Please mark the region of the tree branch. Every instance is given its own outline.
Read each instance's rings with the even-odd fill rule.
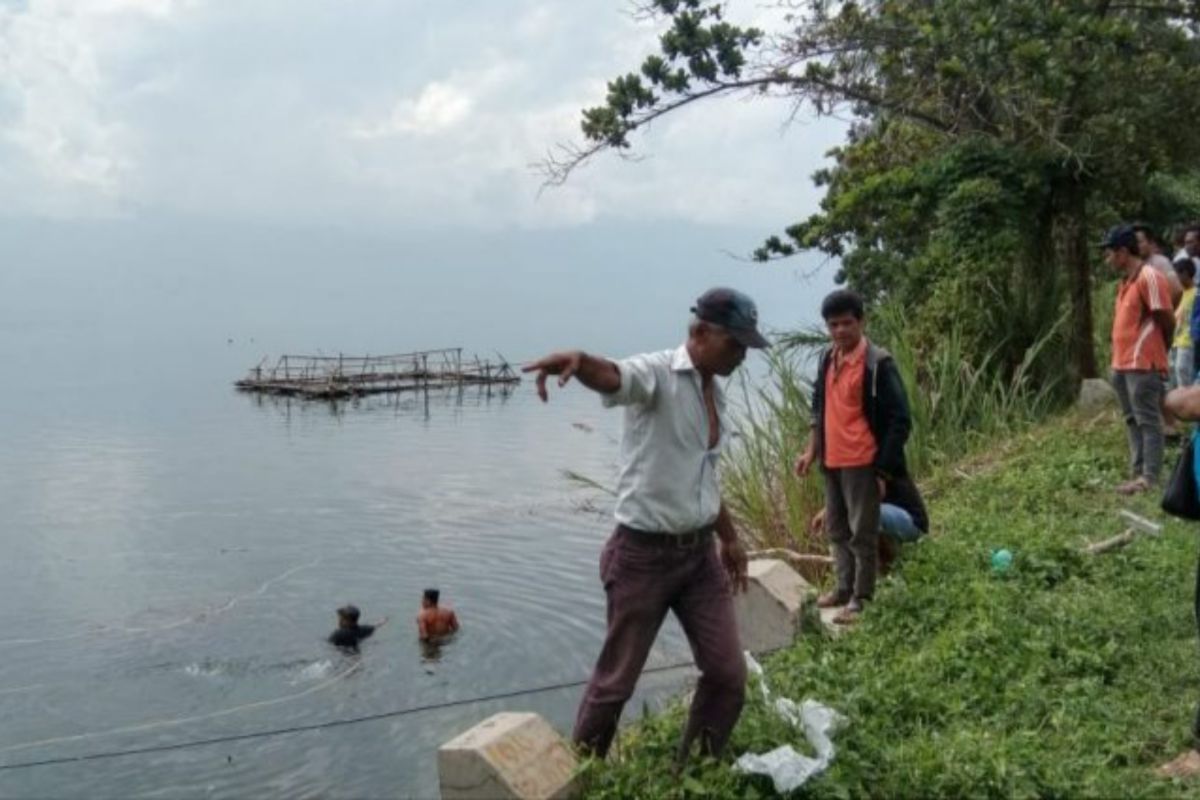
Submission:
[[[632,118],[623,125],[622,133],[630,133],[645,128],[659,118],[698,101],[722,95],[753,90],[766,91],[772,88],[785,88],[802,94],[795,102],[814,101],[817,95],[829,94],[835,103],[857,102],[875,109],[896,114],[942,133],[952,133],[957,125],[930,113],[898,101],[884,99],[859,87],[844,85],[812,75],[799,76],[785,73],[753,77],[735,81],[720,81],[701,91],[689,93]],[[616,148],[609,140],[600,140],[584,147],[569,143],[558,145],[559,155],[552,154],[531,166],[544,178],[542,188],[562,186],[576,170],[600,152]],[[833,109],[822,109],[820,113],[827,114]]]
[[[602,140],[585,147],[569,144],[560,144],[558,148],[564,157],[549,156],[534,166],[544,178],[543,187],[563,185],[576,169],[599,152],[615,148],[609,141]],[[720,82],[705,90],[684,95],[674,101],[661,105],[626,123],[623,129],[626,134],[648,126],[658,118],[697,101],[722,94],[769,86],[773,80],[760,78],[728,82]]]

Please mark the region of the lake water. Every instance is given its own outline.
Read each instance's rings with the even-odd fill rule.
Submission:
[[[455,318],[457,297],[479,277],[450,271],[428,282],[420,303],[404,296],[409,279],[373,266],[365,252],[337,276],[310,267],[289,290],[271,294],[291,273],[260,246],[199,274],[178,264],[204,258],[195,239],[180,244],[41,236],[37,256],[15,270],[10,237],[0,247],[0,361],[7,377],[0,398],[0,586],[0,797],[428,797],[436,794],[436,746],[498,710],[534,710],[568,732],[581,689],[576,687],[345,726],[106,759],[6,769],[15,765],[301,726],[586,679],[602,639],[604,612],[596,558],[611,527],[605,494],[568,482],[564,469],[612,484],[621,418],[577,386],[538,403],[529,380],[508,394],[476,390],[374,398],[343,405],[265,400],[237,393],[230,385],[265,354],[315,349],[314,342],[356,353],[461,345],[528,358],[536,343],[594,346],[612,354],[673,346],[687,314],[642,313],[669,303],[679,306],[738,267],[711,250],[687,286],[630,295],[624,289],[647,267],[634,258],[608,272],[536,269],[510,285],[487,284],[468,301],[486,321]],[[426,586],[437,586],[462,619],[463,632],[436,654],[420,648],[412,619]],[[368,622],[386,614],[391,621],[352,658],[325,644],[339,604],[359,604]],[[690,673],[687,669],[647,675],[626,716],[678,690]],[[672,619],[661,634],[648,666],[687,661],[687,644]],[[530,290],[558,299],[554,330],[545,329]],[[508,255],[514,265],[567,256],[522,245]],[[782,277],[755,281],[807,297],[815,293]],[[786,308],[787,293],[762,291],[764,310]],[[88,258],[106,263],[96,272],[71,269]],[[298,264],[305,248],[293,243],[287,257]],[[665,238],[661,249],[679,248],[679,237]]]
[[[246,359],[233,346],[213,357],[199,384],[157,391],[152,408],[120,390],[105,398],[64,392],[8,437],[2,479],[5,514],[4,603],[0,610],[0,762],[9,764],[287,727],[578,680],[586,676],[603,632],[603,597],[596,574],[596,555],[610,527],[604,494],[572,486],[561,472],[567,468],[611,483],[619,421],[583,392],[565,392],[543,407],[527,382],[508,394],[472,389],[375,398],[337,406],[239,396],[228,385]],[[100,761],[0,771],[2,796],[430,796],[436,792],[436,745],[498,709],[537,709],[566,731],[580,690],[572,688],[513,700],[435,711],[340,728]],[[437,653],[421,650],[411,621],[424,586],[438,586],[461,616],[464,631]],[[322,642],[334,623],[333,610],[345,601],[359,604],[369,621],[386,614],[392,619],[353,659]],[[687,661],[687,646],[673,623],[660,639],[650,665]],[[683,672],[650,683],[676,686]]]

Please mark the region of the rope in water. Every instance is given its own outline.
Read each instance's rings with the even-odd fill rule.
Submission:
[[[54,643],[103,634],[137,634],[168,631],[186,625],[210,620],[226,613],[244,601],[263,596],[271,586],[302,570],[314,568],[324,559],[318,558],[309,563],[294,567],[262,583],[256,590],[232,597],[222,605],[175,621],[144,627],[130,627],[115,625],[103,625],[93,629],[54,637],[33,639],[19,638],[0,640],[0,646]],[[16,691],[29,687],[18,687],[14,689],[0,690],[0,694]]]
[[[172,744],[156,745],[5,764],[0,764],[0,771],[83,762],[170,751],[340,727],[420,713],[583,686],[587,684],[587,679],[546,685],[508,692],[405,708],[354,717],[280,728],[185,741]],[[344,678],[359,667],[360,662],[330,679],[297,694],[223,710],[199,716],[139,724],[134,726],[31,742],[0,748],[0,753],[57,743],[145,730],[223,716],[253,708],[276,704],[316,692]],[[694,666],[691,660],[643,670],[643,674],[659,673]]]

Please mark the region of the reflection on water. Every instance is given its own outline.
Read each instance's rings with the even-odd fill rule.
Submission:
[[[486,385],[463,384],[456,387],[429,388],[365,395],[351,398],[305,399],[284,395],[241,392],[258,408],[275,410],[288,420],[294,414],[324,414],[340,420],[348,413],[374,413],[390,411],[396,414],[416,414],[428,422],[434,411],[442,412],[447,409],[473,409],[493,403],[505,404],[519,388],[510,384]]]
[[[586,679],[604,633],[604,605],[595,562],[611,527],[611,498],[595,488],[564,479],[564,469],[612,484],[619,421],[586,392],[568,389],[541,405],[528,384],[511,389],[477,387],[319,403],[234,393],[224,368],[148,389],[156,395],[130,410],[127,387],[94,394],[69,415],[48,412],[59,395],[29,398],[35,412],[19,421],[0,414],[0,506],[5,507],[0,573],[7,599],[0,607],[0,766],[233,736],[447,703]],[[500,701],[475,703],[336,728],[82,763],[0,770],[0,796],[428,797],[436,792],[436,746],[500,710],[533,710],[568,731],[580,689],[572,688]],[[434,584],[452,598],[464,629],[450,640],[421,644],[409,620],[423,589]],[[391,619],[350,659],[327,644],[331,610],[349,602]],[[663,633],[648,667],[686,659],[686,643],[672,622]],[[668,692],[679,684],[647,676],[644,685]]]

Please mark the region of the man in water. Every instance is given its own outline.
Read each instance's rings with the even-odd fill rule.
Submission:
[[[360,611],[355,605],[347,605],[337,610],[338,628],[328,637],[328,641],[336,646],[357,651],[359,642],[371,636],[377,628],[382,627],[387,621],[386,617],[374,625],[359,625]]]
[[[425,589],[422,600],[421,609],[417,616],[417,623],[420,641],[427,642],[454,632],[460,628],[455,612],[451,609],[439,607],[440,590],[433,588]]]
[[[758,331],[756,306],[749,297],[730,288],[710,289],[696,301],[686,341],[681,347],[615,361],[577,351],[556,352],[524,368],[525,372],[536,371],[538,396],[545,402],[547,376],[557,376],[560,388],[572,377],[601,396],[604,405],[625,407],[615,516],[617,524],[600,557],[600,575],[607,597],[607,629],[605,641],[579,708],[573,736],[579,748],[603,758],[611,746],[623,706],[631,696],[658,631],[669,610],[679,619],[701,673],[677,756],[677,764],[683,764],[696,740],[706,754],[720,755],[743,707],[746,671],[733,610],[733,590],[746,588],[748,559],[720,495],[719,458],[729,434],[723,389],[715,378],[729,376],[744,360],[748,347],[762,348],[768,344]]]

